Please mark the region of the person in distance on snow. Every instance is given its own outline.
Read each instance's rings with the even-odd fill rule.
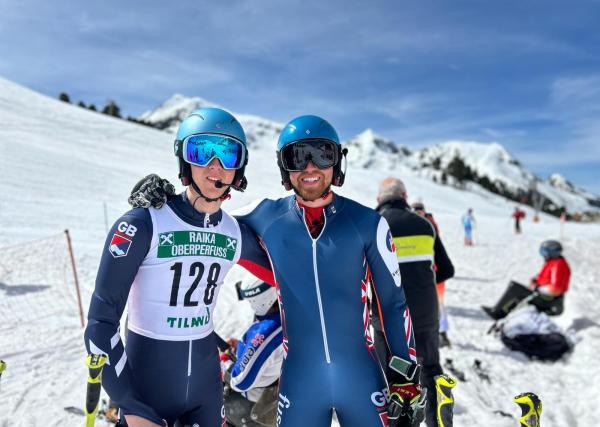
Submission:
[[[512,214],[512,218],[514,219],[514,229],[516,234],[520,234],[521,232],[521,222],[525,217],[526,216],[525,211],[521,210],[518,206],[516,206]]]
[[[253,322],[240,339],[229,338],[230,349],[221,354],[221,360],[227,384],[225,395],[225,410],[227,421],[236,426],[258,427],[260,424],[253,422],[252,412],[258,420],[263,421],[266,416],[270,424],[275,424],[275,419],[271,417],[276,413],[277,397],[277,387],[284,355],[283,344],[283,333],[276,289],[272,286],[251,275],[246,275],[243,280],[235,284],[239,299],[248,302],[255,314]]]
[[[107,238],[90,305],[84,343],[89,353],[108,355],[102,378],[102,384],[110,397],[120,406],[122,417],[129,427],[171,426],[176,422],[186,425],[219,426],[223,424],[223,390],[219,358],[213,328],[213,313],[220,287],[228,271],[237,262],[262,279],[274,283],[269,261],[255,235],[245,226],[223,211],[220,207],[231,189],[244,190],[246,183],[244,172],[247,161],[246,138],[240,123],[229,112],[214,108],[204,108],[195,111],[180,124],[174,145],[183,185],[188,186],[183,193],[170,198],[163,209],[146,206],[131,210],[116,221]],[[128,300],[128,316],[126,350],[120,338],[119,322]],[[167,183],[155,182],[154,197],[175,190]]]
[[[278,427],[330,427],[334,409],[342,427],[386,426],[392,420],[422,417],[422,403],[411,323],[400,278],[400,274],[387,222],[373,210],[332,192],[331,185],[342,186],[345,175],[341,165],[347,151],[342,148],[336,131],[328,122],[318,116],[301,116],[288,123],[279,136],[276,152],[283,185],[296,195],[276,200],[264,199],[251,206],[251,210],[235,218],[251,227],[261,239],[271,259],[277,284],[284,333],[283,344],[285,354],[280,381],[277,423]],[[389,357],[384,362],[389,368],[389,395],[379,362],[375,356],[369,331],[368,286],[370,281],[378,296],[380,314],[384,319],[386,341]]]
[[[534,305],[538,310],[550,315],[560,315],[564,309],[564,297],[569,288],[570,276],[570,268],[568,263],[562,255],[563,248],[560,242],[553,240],[546,240],[540,246],[539,251],[544,260],[544,264],[538,274],[530,280],[529,287],[512,280],[504,294],[493,307],[482,306],[483,310],[494,320],[502,319],[522,301],[529,297],[529,304]]]
[[[464,244],[467,246],[473,246],[473,231],[476,225],[476,221],[473,213],[473,209],[469,208],[466,213],[462,216],[461,221],[463,226],[464,234]]]
[[[426,424],[430,427],[437,426],[435,382],[434,377],[443,373],[439,360],[439,312],[436,285],[437,281],[444,281],[454,276],[454,267],[446,252],[445,248],[433,225],[426,219],[411,211],[407,201],[407,189],[400,179],[389,177],[380,182],[377,199],[378,205],[376,209],[389,224],[391,232],[391,241],[396,263],[399,267],[415,334],[416,348],[422,368],[421,385],[427,387]],[[385,325],[379,318],[377,302],[372,305],[373,310],[372,321],[375,332],[375,343],[379,357],[383,360],[390,358],[382,331]],[[435,273],[433,267],[434,263],[437,267]],[[375,294],[375,300],[380,295]]]

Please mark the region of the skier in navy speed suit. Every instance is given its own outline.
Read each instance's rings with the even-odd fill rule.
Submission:
[[[253,232],[220,209],[221,204],[230,189],[221,182],[232,183],[232,187],[243,188],[246,160],[245,135],[239,123],[228,113],[219,109],[202,109],[193,112],[180,126],[175,144],[180,163],[180,175],[188,188],[184,193],[170,199],[165,208],[135,208],[117,220],[106,241],[89,310],[85,341],[88,353],[108,355],[108,359],[103,371],[103,386],[111,398],[119,405],[128,425],[134,427],[173,425],[177,420],[183,425],[213,427],[224,425],[223,398],[220,363],[212,322],[213,312],[219,290],[226,274],[236,262],[263,279],[273,283],[269,261]],[[120,340],[119,322],[128,301],[127,348]]]
[[[421,417],[422,405],[411,322],[400,280],[400,275],[390,230],[385,220],[373,210],[330,191],[330,185],[343,185],[344,175],[341,169],[341,159],[345,155],[336,132],[328,122],[316,116],[302,116],[291,121],[282,131],[277,148],[278,162],[286,189],[295,191],[297,195],[277,200],[261,200],[249,211],[236,217],[240,223],[247,224],[259,235],[269,254],[273,268],[280,302],[286,355],[281,373],[277,420],[278,427],[329,427],[334,409],[342,427],[388,426],[388,418],[395,420],[401,417]],[[386,342],[389,348],[391,372],[389,391],[373,347],[369,332],[368,303],[369,283],[377,294]]]

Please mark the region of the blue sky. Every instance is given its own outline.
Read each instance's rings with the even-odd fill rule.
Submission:
[[[393,141],[415,147],[451,139],[498,141],[533,171],[544,177],[556,170],[580,186],[600,194],[600,1],[588,0],[570,2],[549,0],[505,1],[459,0],[417,1],[293,0],[149,1],[138,0],[97,2],[13,0],[0,0],[0,76],[55,97],[64,90],[75,100],[103,106],[107,99],[115,99],[125,115],[135,116],[157,106],[174,93],[202,97],[237,112],[249,113],[284,122],[299,114],[320,114],[331,121],[345,140],[369,127]]]

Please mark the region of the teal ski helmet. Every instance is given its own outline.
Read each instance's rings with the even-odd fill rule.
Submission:
[[[342,147],[337,133],[333,126],[323,118],[313,115],[304,115],[291,120],[283,129],[280,134],[277,145],[277,159],[282,179],[282,183],[286,190],[292,190],[292,185],[289,176],[289,172],[283,168],[282,151],[285,146],[301,141],[309,143],[312,140],[326,140],[335,143],[337,148],[337,161],[333,168],[333,172],[332,185],[342,186],[345,179],[345,170],[341,171],[341,159],[347,155],[347,149]]]
[[[247,186],[247,180],[244,175],[248,159],[247,143],[245,133],[241,125],[233,115],[223,109],[217,108],[201,108],[192,111],[188,117],[181,122],[178,129],[174,143],[174,152],[179,164],[179,177],[183,185],[187,186],[190,185],[200,194],[199,190],[192,179],[191,168],[190,164],[185,161],[183,154],[183,142],[188,136],[202,134],[223,135],[234,139],[240,142],[244,148],[244,162],[241,168],[236,169],[233,181],[223,195],[224,196],[228,194],[230,188],[240,191],[244,191]],[[227,185],[220,184],[224,187]]]

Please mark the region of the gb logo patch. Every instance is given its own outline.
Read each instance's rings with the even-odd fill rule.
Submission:
[[[113,236],[109,245],[109,251],[114,258],[124,257],[127,256],[130,247],[132,243],[131,237],[135,236],[138,228],[123,221],[117,225],[117,231]]]

